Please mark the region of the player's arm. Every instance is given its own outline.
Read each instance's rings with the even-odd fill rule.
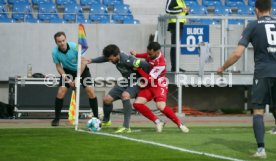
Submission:
[[[101,56],[91,59],[87,59],[86,62],[87,60],[87,64],[94,63],[103,63],[108,62],[108,59],[103,56]]]
[[[148,55],[147,53],[137,53],[137,52],[133,50],[129,52],[131,53],[130,54],[136,57],[137,58],[142,58],[146,59]]]
[[[235,49],[230,55],[224,64],[224,65],[219,68],[218,68],[217,72],[218,74],[222,74],[226,69],[238,61],[244,52],[245,48],[245,46],[241,45],[237,45],[239,46],[235,48]]]
[[[254,29],[254,25],[255,27],[256,23],[249,23],[244,30],[241,36],[241,38],[238,43],[238,45],[230,55],[229,57],[224,64],[224,65],[218,68],[217,71],[218,74],[222,74],[226,69],[238,61],[244,52],[245,48],[247,47],[250,42],[251,39],[250,36]]]
[[[63,79],[63,80],[67,81],[70,85],[72,87],[74,87],[74,83],[73,80],[72,80],[66,76],[66,74],[60,63],[58,63],[57,65],[56,63],[56,68],[58,72],[61,76]]]
[[[87,62],[85,57],[81,57],[81,70],[80,75],[82,75],[83,71],[84,71],[88,63],[89,62]]]
[[[186,6],[182,8],[178,7],[175,6],[178,5],[176,0],[170,0],[168,1],[167,2],[165,11],[167,12],[165,13],[172,14],[178,14],[182,12],[188,12],[188,8]]]

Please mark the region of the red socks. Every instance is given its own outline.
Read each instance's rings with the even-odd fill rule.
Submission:
[[[179,126],[182,124],[178,117],[177,117],[171,108],[167,107],[165,107],[163,111],[160,111],[169,118],[176,124]]]
[[[146,105],[138,103],[133,103],[133,107],[139,112],[143,115],[150,120],[154,122],[159,118],[151,112],[151,111]]]

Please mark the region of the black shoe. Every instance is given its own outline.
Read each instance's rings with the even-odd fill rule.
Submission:
[[[54,119],[53,121],[52,119],[51,126],[59,126],[59,119]]]
[[[181,68],[179,68],[179,72],[185,72],[187,71]],[[175,72],[176,70],[177,69],[173,68],[172,67],[171,72]]]

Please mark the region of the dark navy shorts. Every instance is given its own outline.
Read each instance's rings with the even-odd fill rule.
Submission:
[[[270,107],[275,108],[276,104],[276,78],[262,78],[258,79],[254,78],[253,80],[253,84],[251,93],[252,97],[252,103],[254,106],[254,108],[261,109],[265,108],[265,105],[269,103]]]
[[[122,95],[122,93],[126,91],[127,92],[130,94],[130,98],[135,98],[139,92],[140,91],[140,87],[138,85],[134,85],[129,87],[121,87],[117,85],[116,85],[109,91],[108,95],[110,95],[114,100],[115,101],[119,99],[121,99]]]

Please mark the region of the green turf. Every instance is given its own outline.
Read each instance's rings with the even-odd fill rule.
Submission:
[[[0,161],[88,161],[162,161],[184,161],[182,160],[208,161],[219,160],[214,158],[182,152],[146,144],[134,142],[106,136],[102,136],[86,133],[76,132],[71,128],[34,128],[30,129],[0,129]],[[135,130],[139,129],[142,131],[129,134],[125,134],[125,136],[172,145],[183,148],[241,159],[248,160],[254,160],[249,156],[257,149],[251,127],[192,127],[190,134],[183,134],[176,128],[169,127],[165,128],[163,133],[156,133],[153,128],[136,127]],[[267,161],[276,159],[276,142],[275,135],[266,135],[266,146],[268,158]],[[115,129],[104,129],[101,131],[111,133]]]

